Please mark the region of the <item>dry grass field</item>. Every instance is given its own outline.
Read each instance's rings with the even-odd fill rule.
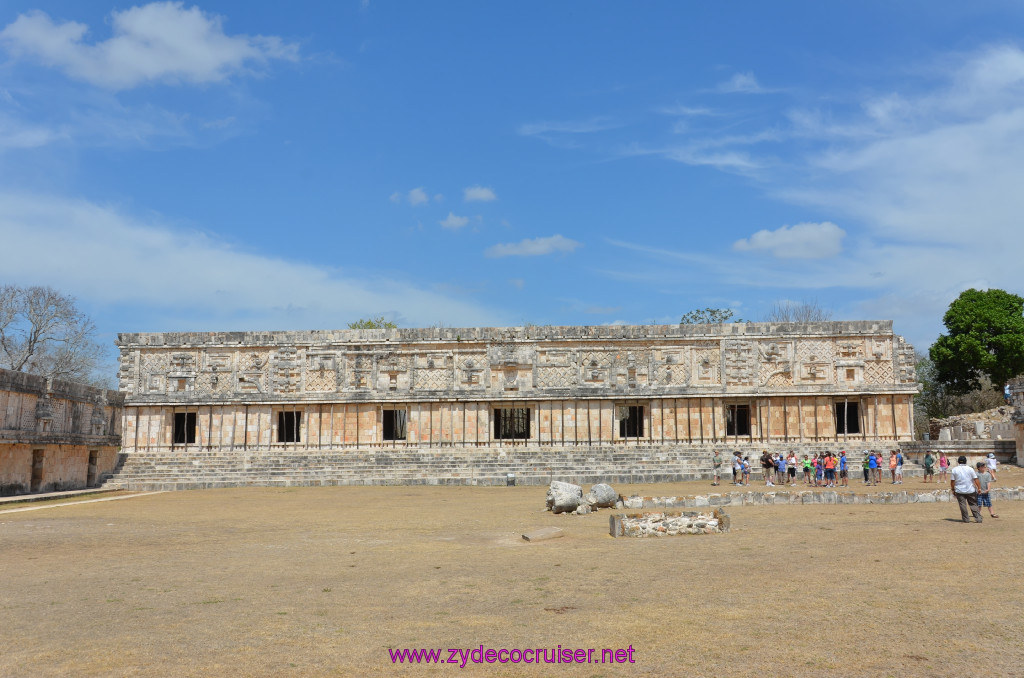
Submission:
[[[1024,502],[997,502],[998,518],[979,525],[959,523],[955,504],[758,506],[729,509],[735,526],[731,534],[639,540],[608,537],[608,510],[582,517],[543,513],[545,487],[253,488],[169,493],[0,515],[0,676],[370,676],[374,675],[939,676],[1024,675]],[[394,666],[387,648],[490,648],[635,648],[633,664],[546,665],[494,664]],[[704,483],[615,488],[624,494],[679,495],[712,490]],[[551,525],[565,528],[565,538],[530,544],[519,538],[524,530]],[[1014,468],[1002,477],[1004,486],[1024,484],[1024,474]],[[902,489],[926,488],[913,478]]]

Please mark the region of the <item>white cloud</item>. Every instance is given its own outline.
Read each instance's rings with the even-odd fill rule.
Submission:
[[[730,79],[721,83],[716,87],[716,91],[724,93],[764,93],[769,91],[760,85],[752,72],[735,73]]]
[[[443,220],[439,222],[444,228],[454,230],[460,229],[466,226],[469,222],[469,218],[464,216],[458,216],[449,211],[449,215]]]
[[[664,115],[688,117],[699,116],[712,116],[717,114],[712,109],[704,107],[694,107],[677,104],[676,105],[666,106],[656,109],[656,112]]]
[[[830,221],[820,223],[799,223],[792,226],[783,226],[773,231],[765,229],[758,231],[748,238],[737,240],[733,245],[733,249],[740,251],[767,251],[777,258],[786,259],[813,259],[833,257],[842,252],[842,241],[846,234],[844,230]]]
[[[469,202],[475,201],[486,202],[493,201],[498,198],[492,188],[475,185],[464,189],[464,201]]]
[[[529,239],[525,239],[517,243],[497,244],[486,250],[485,256],[492,258],[497,258],[509,256],[537,256],[551,254],[557,252],[570,253],[583,244],[559,235]]]
[[[112,36],[106,40],[89,44],[83,41],[90,27],[73,21],[56,24],[45,12],[33,11],[21,15],[0,32],[0,42],[13,57],[37,60],[44,65],[62,70],[70,77],[112,90],[128,89],[146,83],[158,82],[171,84],[188,83],[198,84],[220,82],[256,64],[264,64],[272,59],[298,60],[298,46],[273,36],[228,35],[223,32],[223,18],[205,13],[197,7],[185,8],[183,2],[154,2],[111,13]]]
[[[0,114],[0,150],[38,148],[67,138],[67,133],[61,130],[21,121]]]
[[[518,133],[523,136],[539,136],[551,133],[574,134],[585,134],[603,131],[615,128],[620,126],[607,117],[596,117],[588,120],[574,121],[548,121],[524,124],[518,128]]]
[[[431,199],[424,187],[416,187],[405,193],[398,191],[393,192],[389,197],[390,202],[398,204],[405,200],[412,206],[417,206],[429,203]],[[443,201],[443,196],[439,194],[432,197],[437,202]]]
[[[427,203],[430,199],[425,190],[420,186],[409,191],[407,197],[410,205],[415,206]]]
[[[123,328],[157,330],[309,329],[338,327],[348,320],[381,313],[404,318],[409,324],[425,326],[440,318],[455,326],[503,325],[500,315],[478,305],[390,277],[343,271],[242,250],[211,235],[169,227],[160,223],[144,222],[109,207],[51,196],[0,194],[0,237],[8,250],[20,255],[4,258],[3,279],[24,284],[48,284],[71,293],[90,304],[121,307],[128,317],[153,318],[160,326]]]

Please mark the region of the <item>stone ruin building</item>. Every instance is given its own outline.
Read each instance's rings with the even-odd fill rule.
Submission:
[[[114,470],[117,463],[124,397],[122,393],[0,368],[0,495],[83,489],[100,485]]]
[[[679,480],[708,476],[712,449],[739,450],[755,459],[763,449],[804,451],[885,448],[913,439],[913,399],[918,390],[913,348],[893,332],[891,320],[805,323],[746,323],[706,325],[395,329],[288,332],[139,333],[120,334],[120,389],[124,396],[123,450],[128,460],[118,480],[126,487],[213,487],[232,484],[499,483],[510,481],[545,483],[552,477],[617,481]]]

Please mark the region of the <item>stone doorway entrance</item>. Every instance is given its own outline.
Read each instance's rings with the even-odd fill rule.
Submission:
[[[30,488],[30,492],[39,492],[42,486],[44,463],[44,450],[33,450],[32,455],[32,467]]]
[[[88,466],[86,487],[92,487],[96,485],[97,473],[98,451],[93,450],[89,452]]]

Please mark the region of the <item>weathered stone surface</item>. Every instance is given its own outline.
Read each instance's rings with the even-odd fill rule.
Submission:
[[[712,513],[700,512],[651,512],[639,514],[622,514],[610,517],[609,531],[612,536],[643,537],[657,537],[676,536],[686,534],[710,534],[728,531],[728,527],[722,528],[722,518],[718,510]]]
[[[643,497],[637,496],[635,495],[628,498],[624,499],[623,503],[623,507],[627,509],[640,509],[644,507],[644,501]]]
[[[547,508],[554,513],[574,512],[583,502],[583,494],[580,486],[560,481],[552,481],[549,487],[546,498]]]
[[[553,527],[545,527],[521,534],[523,539],[530,542],[535,542],[558,538],[562,537],[565,534],[561,528]]]
[[[588,494],[588,503],[597,508],[608,508],[613,507],[618,499],[618,495],[612,487],[605,483],[600,483],[592,486],[591,490]]]

